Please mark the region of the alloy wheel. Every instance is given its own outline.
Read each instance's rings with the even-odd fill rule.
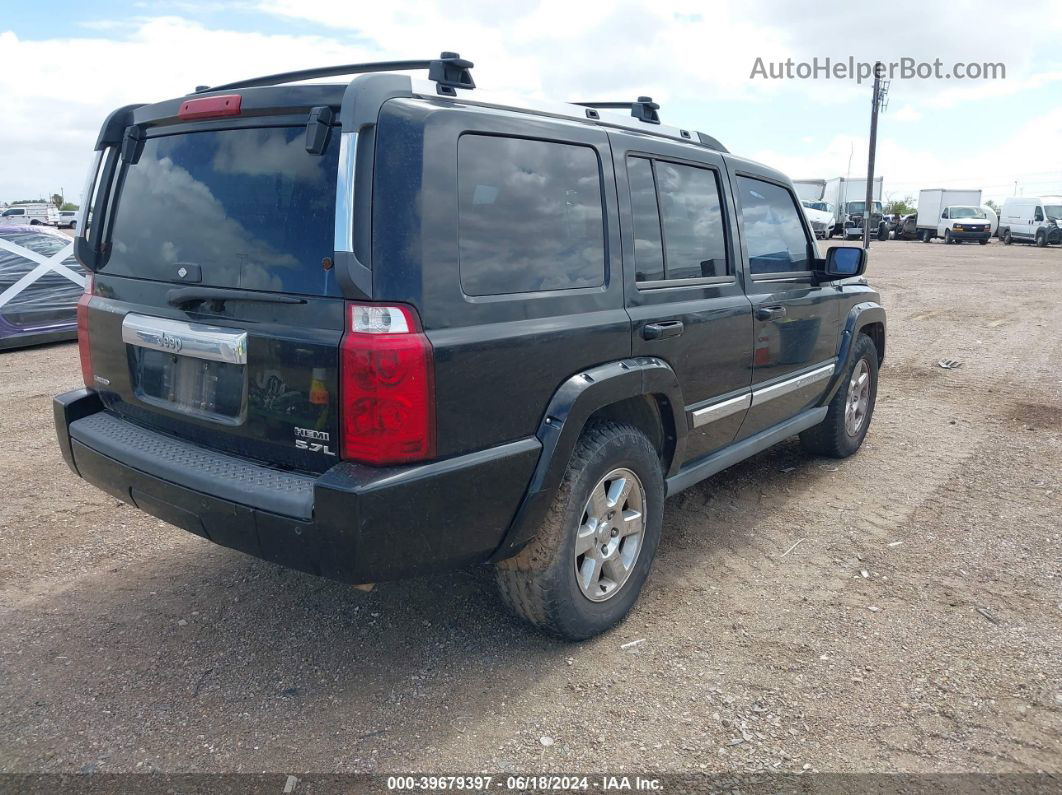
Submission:
[[[642,549],[645,525],[645,490],[638,476],[629,469],[619,468],[610,472],[597,483],[586,502],[575,540],[574,574],[582,594],[593,602],[603,602],[615,595],[627,581],[636,564]]]

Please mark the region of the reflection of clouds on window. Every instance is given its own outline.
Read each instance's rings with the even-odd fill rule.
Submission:
[[[741,200],[741,210],[749,259],[753,273],[768,273],[802,271],[809,269],[809,244],[796,206],[789,192],[782,187],[745,177],[738,177]]]
[[[459,142],[459,237],[462,286],[467,294],[480,295],[564,289],[602,285],[604,278],[603,220],[599,165],[596,151],[587,147],[512,138],[464,135]]]
[[[308,155],[303,144],[303,128],[263,128],[187,134],[149,139],[137,164],[129,167],[118,201],[108,273],[172,280],[173,264],[183,262],[202,265],[204,284],[262,290],[318,293],[331,289],[319,261],[332,250],[336,161],[335,145],[323,156]]]
[[[718,187],[714,172],[705,169],[657,161],[656,170],[667,267],[667,278],[692,278],[722,276],[727,274],[726,251]]]

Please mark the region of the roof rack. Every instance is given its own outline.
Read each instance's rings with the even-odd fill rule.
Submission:
[[[639,96],[635,102],[574,102],[573,104],[593,109],[630,109],[632,117],[645,122],[655,124],[661,124],[658,112],[660,105],[652,101],[652,97],[644,96]]]
[[[316,68],[280,73],[237,81],[215,86],[197,86],[193,94],[216,91],[267,86],[318,78],[378,72],[418,70],[428,70],[428,79],[437,82],[439,93],[454,95],[456,88],[471,89],[476,88],[470,72],[473,62],[461,58],[456,52],[442,52],[438,59],[373,62]]]

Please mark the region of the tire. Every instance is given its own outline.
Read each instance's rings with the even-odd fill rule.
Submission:
[[[944,237],[944,243],[949,245],[954,243],[950,230],[945,230]]]
[[[660,538],[665,490],[659,455],[646,436],[633,426],[612,422],[596,422],[586,428],[576,446],[552,504],[535,538],[516,556],[498,563],[495,570],[502,598],[514,612],[534,626],[569,640],[583,640],[605,631],[621,621],[636,601],[649,571]],[[617,536],[620,526],[597,522],[591,526],[592,498],[595,492],[603,497],[601,515],[611,521],[613,513],[623,516],[622,506],[609,501],[608,484],[615,488],[619,478],[607,480],[620,470],[635,477],[624,504],[641,515],[641,532]],[[577,554],[577,537],[590,526],[590,549],[584,554]],[[587,578],[585,591],[578,579],[579,572],[597,571],[601,579]],[[611,551],[602,566],[598,547],[607,545]],[[631,555],[630,566],[622,573],[623,555]],[[594,525],[607,536],[591,536]],[[640,486],[640,506],[635,506],[634,495]],[[627,548],[633,539],[638,542],[634,551]],[[611,593],[604,595],[609,582],[612,586]],[[586,593],[595,594],[600,600],[592,600]]]
[[[74,221],[69,224],[69,228],[72,230],[76,230],[76,221]]]
[[[980,240],[977,242],[981,245],[987,245],[989,241],[987,240]]]
[[[889,236],[889,230],[884,224],[879,226],[877,236],[878,241],[883,241],[888,240]]]
[[[1010,245],[1013,243],[1013,239],[1010,230],[1006,229],[1003,234],[1002,241],[1005,245]]]
[[[921,234],[921,239],[923,243],[930,243],[932,239],[931,233],[924,230]]]
[[[1041,230],[1037,232],[1035,239],[1035,245],[1038,247],[1043,248],[1047,246],[1047,238],[1045,233]]]
[[[829,405],[827,414],[822,423],[801,433],[800,440],[803,447],[808,453],[835,458],[845,458],[855,453],[862,444],[870,425],[876,400],[878,380],[878,350],[868,335],[860,334],[856,341],[851,364],[846,371],[840,387]],[[866,375],[865,385],[858,377]],[[858,395],[850,400],[850,395]]]

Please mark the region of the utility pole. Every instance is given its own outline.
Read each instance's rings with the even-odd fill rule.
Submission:
[[[868,161],[868,171],[864,212],[863,247],[869,250],[871,237],[870,231],[873,201],[873,195],[876,149],[877,128],[879,112],[883,112],[885,107],[889,81],[883,81],[884,67],[881,62],[876,62],[874,68],[874,77]]]

